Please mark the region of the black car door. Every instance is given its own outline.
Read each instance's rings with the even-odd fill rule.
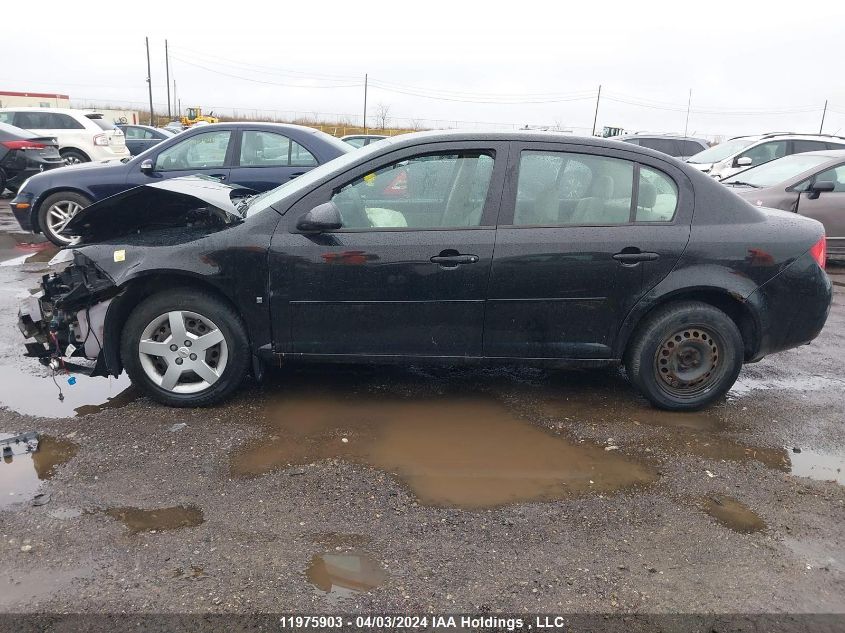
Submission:
[[[681,255],[689,239],[692,205],[691,186],[682,172],[667,162],[633,152],[573,144],[513,143],[493,262],[484,338],[484,356],[493,357],[580,358],[610,358],[613,341],[622,319],[645,293],[667,275]]]
[[[495,226],[507,157],[507,143],[451,142],[398,150],[357,167],[313,191],[287,211],[272,240],[270,254],[271,310],[277,351],[307,355],[411,355],[445,357],[481,355],[484,308],[495,238]],[[297,220],[314,207],[332,201],[341,212],[342,228],[318,234],[304,234],[296,229]]]

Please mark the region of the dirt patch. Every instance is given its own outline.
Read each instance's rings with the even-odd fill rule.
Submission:
[[[148,531],[162,531],[197,526],[203,523],[204,517],[202,510],[195,506],[180,506],[167,507],[165,508],[143,509],[132,507],[119,507],[106,510],[105,514],[124,523],[132,533]]]

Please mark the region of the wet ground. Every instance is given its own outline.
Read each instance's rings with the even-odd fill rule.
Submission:
[[[511,368],[471,369],[293,367],[272,371],[264,385],[248,384],[231,402],[206,410],[168,410],[135,393],[125,379],[70,379],[20,355],[15,305],[47,268],[52,251],[30,235],[18,233],[0,201],[0,407],[0,433],[41,432],[39,452],[7,456],[0,464],[0,610],[147,612],[356,611],[845,612],[845,378],[841,369],[845,331],[845,268],[830,268],[838,290],[828,326],[817,342],[746,367],[728,398],[705,411],[688,415],[659,412],[646,405],[617,371],[571,372]]]

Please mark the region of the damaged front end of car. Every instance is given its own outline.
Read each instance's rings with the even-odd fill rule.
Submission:
[[[146,270],[155,269],[168,257],[177,256],[182,246],[243,222],[243,216],[239,209],[240,202],[256,192],[248,189],[226,185],[208,178],[190,176],[138,187],[105,199],[81,210],[67,225],[68,233],[77,236],[73,245],[61,251],[51,263],[51,267],[62,265],[67,267],[42,276],[38,293],[25,298],[19,307],[18,326],[25,339],[27,354],[56,369],[63,368],[95,376],[119,375],[122,369],[119,353],[119,332],[133,299],[133,280]],[[73,361],[82,359],[93,361],[78,365]],[[154,251],[160,259],[150,260]]]
[[[82,358],[95,362],[93,367],[78,366],[74,369],[93,375],[107,376],[111,373],[106,366],[103,350],[105,319],[110,305],[120,290],[111,277],[80,251],[73,251],[73,262],[62,271],[45,274],[41,280],[41,291],[24,299],[21,304],[18,316],[18,327],[25,338],[27,354],[56,369],[64,364],[64,360]]]

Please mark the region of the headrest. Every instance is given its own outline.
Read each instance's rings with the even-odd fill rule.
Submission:
[[[654,185],[641,179],[639,184],[639,188],[637,206],[645,208],[653,208],[656,203],[656,198],[657,192]]]

